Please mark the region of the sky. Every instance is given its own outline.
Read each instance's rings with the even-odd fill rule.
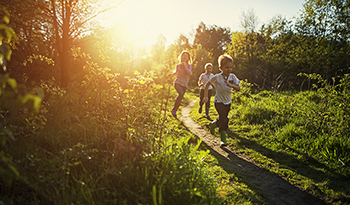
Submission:
[[[288,19],[299,16],[305,0],[123,0],[104,0],[103,6],[111,6],[118,5],[116,8],[104,14],[100,17],[102,25],[108,27],[118,24],[124,24],[129,30],[132,36],[144,45],[149,46],[156,43],[157,38],[161,33],[166,39],[166,45],[170,45],[182,34],[191,39],[191,34],[194,34],[195,30],[202,21],[207,26],[216,25],[220,27],[230,28],[231,31],[241,31],[240,23],[243,11],[246,13],[252,9],[259,21],[258,30],[261,24],[268,24],[274,16],[279,15]]]

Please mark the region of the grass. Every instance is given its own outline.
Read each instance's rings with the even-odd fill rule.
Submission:
[[[224,157],[212,150],[204,144],[202,143],[200,148],[203,150],[209,150],[209,155],[205,161],[210,170],[212,175],[214,175],[217,186],[217,193],[220,198],[224,199],[224,204],[266,204],[266,203],[260,193],[256,192],[253,185],[249,184],[234,168],[232,168]],[[202,123],[199,123],[204,126],[211,121],[206,118],[204,113],[198,114],[199,103],[195,103],[197,104],[194,106],[190,115]],[[186,101],[181,105],[184,106],[189,102],[198,98],[199,98],[199,89],[193,89],[186,93]],[[212,107],[210,111],[210,115],[214,120],[217,116]]]
[[[0,201],[9,204],[52,204],[186,204],[265,204],[264,200],[258,192],[226,162],[224,158],[201,144],[197,143],[196,137],[186,129],[182,123],[171,116],[169,111],[176,95],[175,89],[155,85],[152,80],[152,72],[130,78],[128,85],[112,84],[118,89],[111,89],[105,92],[97,86],[95,91],[107,96],[102,99],[91,99],[89,93],[74,91],[70,94],[52,93],[39,113],[28,116],[21,112],[22,119],[26,119],[26,127],[10,125],[17,140],[1,145],[0,178]],[[327,96],[319,92],[285,93],[276,93],[265,91],[253,95],[249,89],[242,89],[242,92],[234,93],[228,133],[228,142],[235,152],[244,154],[264,168],[328,203],[339,204],[349,203],[349,147],[348,128],[343,118],[348,112],[347,101],[338,96]],[[200,124],[205,127],[209,121],[197,112],[198,102],[190,115]],[[188,89],[181,106],[198,97],[199,89]],[[209,113],[214,120],[217,116],[213,105]],[[57,105],[67,105],[57,112]],[[332,102],[333,97],[341,98]],[[164,119],[165,110],[167,114]]]
[[[349,169],[348,153],[344,151],[349,149],[348,136],[333,136],[329,133],[342,129],[341,125],[337,126],[327,127],[327,124],[320,124],[323,118],[319,118],[322,109],[324,109],[323,104],[319,102],[319,94],[314,92],[290,93],[275,93],[265,92],[244,96],[240,94],[234,95],[233,102],[229,116],[230,120],[229,125],[228,143],[234,152],[246,154],[252,160],[267,170],[280,176],[294,185],[329,203],[336,204],[345,204],[350,203],[349,176]],[[192,109],[191,117],[197,121],[201,126],[206,126],[208,121],[202,117],[202,114],[198,114],[198,102]],[[213,119],[217,116],[215,109],[212,105],[210,112]],[[328,126],[333,122],[329,120]]]
[[[163,135],[159,136],[159,126],[151,127],[159,124],[145,122],[146,126],[141,130],[136,121],[129,125],[129,129],[120,126],[124,119],[112,117],[115,115],[101,115],[94,109],[81,109],[74,108],[74,112],[69,110],[73,108],[66,107],[60,114],[60,119],[53,116],[47,115],[42,129],[34,134],[29,134],[25,137],[19,137],[14,142],[3,147],[1,151],[2,155],[1,166],[1,179],[7,174],[12,174],[7,183],[0,180],[1,203],[12,204],[140,204],[260,204],[264,203],[261,197],[256,193],[230,168],[225,166],[225,162],[220,157],[208,151],[202,144],[198,144],[195,136],[187,130],[181,122],[175,119],[167,111],[167,117],[164,121]],[[124,106],[134,107],[130,98],[135,98],[126,93]],[[138,113],[133,109],[126,109],[124,115],[138,117]],[[195,97],[189,93],[182,103],[182,107]],[[172,100],[170,100],[167,110],[171,109]],[[141,106],[150,106],[146,100]],[[45,113],[50,113],[50,107],[46,107]],[[176,94],[171,89],[171,99]],[[155,140],[150,142],[147,137]]]

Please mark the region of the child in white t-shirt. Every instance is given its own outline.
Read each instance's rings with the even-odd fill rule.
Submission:
[[[229,120],[228,118],[228,114],[230,110],[232,99],[231,94],[233,89],[239,92],[240,88],[239,84],[240,81],[235,75],[231,73],[234,62],[232,56],[226,55],[222,55],[218,58],[219,68],[221,71],[221,73],[215,75],[209,80],[205,86],[204,96],[203,101],[206,102],[208,101],[208,89],[211,84],[215,84],[216,91],[214,103],[216,109],[219,115],[219,117],[215,120],[210,123],[210,130],[211,134],[215,135],[215,128],[219,126],[219,130],[221,139],[221,146],[227,146],[226,137],[226,132],[228,128],[228,124]]]
[[[203,101],[204,95],[204,89],[206,84],[209,80],[209,79],[213,77],[214,75],[211,73],[213,69],[213,65],[211,63],[207,63],[204,68],[205,68],[205,73],[202,73],[199,78],[198,83],[198,84],[200,87],[200,97],[199,106],[200,104],[199,111],[197,112],[202,113],[202,107],[204,103]],[[206,116],[209,120],[210,119],[209,112],[210,105],[210,101],[212,90],[212,85],[210,85],[208,89],[208,100],[205,104],[205,108]]]

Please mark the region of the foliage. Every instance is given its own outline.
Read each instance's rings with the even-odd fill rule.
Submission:
[[[55,79],[43,80],[41,84],[46,96],[41,108],[45,119],[45,124],[34,133],[29,133],[27,137],[18,139],[12,144],[6,147],[6,152],[13,157],[13,164],[26,181],[16,180],[16,186],[21,188],[15,189],[11,186],[3,186],[0,190],[3,195],[17,203],[22,203],[19,194],[24,194],[31,204],[39,203],[75,203],[102,204],[106,203],[129,204],[139,203],[150,204],[220,204],[216,194],[216,186],[204,163],[207,153],[198,150],[199,142],[195,147],[188,142],[193,136],[174,136],[173,131],[163,129],[169,122],[166,118],[166,101],[169,97],[164,86],[155,83],[156,75],[152,72],[136,73],[132,76],[126,77],[126,82],[120,83],[119,74],[112,74],[108,68],[102,68],[90,60],[87,55],[78,51],[74,54],[77,60],[82,59],[87,62],[81,74],[74,77],[76,82],[65,90],[56,84]],[[27,185],[32,188],[21,193]],[[166,83],[167,79],[159,79],[161,83]]]
[[[12,58],[11,65],[7,65],[9,71],[16,73],[16,79],[25,79],[28,89],[16,84],[18,82],[6,75],[0,76],[1,96],[1,175],[0,190],[3,201],[21,203],[23,198],[30,199],[26,203],[105,203],[126,204],[130,203],[159,204],[206,204],[229,203],[228,194],[214,193],[219,183],[209,175],[217,168],[206,168],[203,162],[208,155],[190,144],[187,131],[175,122],[167,118],[168,100],[175,96],[167,75],[177,62],[177,55],[184,49],[189,50],[194,58],[191,85],[195,85],[205,63],[212,62],[215,66],[217,57],[226,52],[235,58],[234,72],[242,80],[241,91],[233,96],[233,110],[230,114],[230,129],[239,130],[250,143],[230,138],[229,142],[254,156],[264,155],[273,157],[267,164],[258,157],[257,162],[293,183],[331,203],[348,203],[348,189],[345,184],[349,175],[349,105],[349,85],[348,68],[349,50],[348,1],[306,1],[305,9],[294,26],[290,20],[277,17],[263,27],[259,33],[255,31],[253,13],[246,15],[246,32],[232,32],[227,28],[200,24],[192,42],[183,34],[168,48],[164,48],[164,40],[160,36],[158,44],[153,47],[151,56],[144,49],[125,41],[121,27],[111,29],[114,39],[106,30],[83,34],[85,23],[94,13],[87,1],[71,1],[71,6],[60,0],[46,1],[33,1],[3,0],[0,5],[9,6],[13,21],[11,27],[1,26],[6,35],[2,40],[1,59],[7,61]],[[31,90],[30,82],[40,82],[45,94],[44,100],[39,89]],[[316,91],[281,93],[276,91],[299,88]],[[254,94],[252,85],[271,90]],[[18,43],[14,44],[14,32],[19,33]],[[301,78],[296,75],[302,71],[307,78]],[[40,108],[38,112],[30,112],[28,108]],[[250,190],[240,195],[251,196]],[[258,144],[260,148],[252,148],[251,144]],[[64,68],[60,78],[59,67]],[[286,175],[286,169],[295,176]],[[73,80],[71,84],[67,85],[69,79]],[[230,182],[239,180],[230,178]],[[8,17],[3,20],[8,23]],[[284,169],[274,168],[280,166]]]
[[[34,130],[30,126],[37,121],[39,115],[33,114],[28,110],[33,110],[38,111],[43,97],[43,93],[41,89],[37,88],[35,90],[37,94],[28,93],[26,89],[20,85],[18,85],[16,80],[9,77],[9,73],[4,75],[0,74],[0,150],[1,159],[0,164],[0,184],[6,187],[10,187],[14,186],[17,173],[15,168],[10,169],[5,165],[11,166],[11,155],[5,150],[8,144],[13,142],[21,136],[25,135]],[[11,48],[9,45],[17,38],[12,28],[5,25],[5,24],[9,23],[9,13],[1,7],[5,14],[3,18],[4,24],[0,23],[0,44],[1,48],[0,59],[0,64],[6,72],[6,61],[9,61],[11,56]],[[2,196],[0,202],[3,203],[11,204],[14,202],[10,197]]]
[[[194,59],[192,66],[193,64],[192,74],[190,78],[189,84],[194,87],[198,86],[198,80],[200,75],[205,72],[205,68],[204,67],[206,63],[214,63],[213,61],[212,54],[204,49],[201,45],[194,49],[193,59]]]
[[[11,64],[8,65],[8,70],[15,79],[19,82],[24,83],[23,76],[30,79],[28,85],[32,87],[31,82],[40,82],[40,79],[48,76],[48,78],[55,77],[57,78],[56,70],[52,67],[46,64],[41,64],[39,60],[25,66],[22,64],[31,56],[44,56],[55,61],[58,60],[53,48],[56,44],[50,36],[54,34],[54,32],[47,32],[51,27],[43,22],[43,14],[39,4],[43,1],[28,1],[10,0],[12,1],[5,0],[1,1],[0,5],[8,8],[11,18],[10,25],[18,36],[18,40],[13,45],[13,52]]]
[[[208,152],[203,151],[197,152],[200,142],[200,140],[195,147],[188,143],[191,137],[184,137],[171,139],[170,135],[165,142],[155,153],[151,154],[145,162],[145,165],[139,167],[136,171],[142,173],[138,176],[144,177],[144,179],[136,179],[135,182],[140,187],[150,186],[144,190],[148,190],[152,187],[152,196],[153,204],[220,204],[220,200],[215,195],[215,188],[212,177],[209,172],[205,167],[204,161]]]
[[[330,203],[349,203],[348,189],[346,186],[350,172],[349,162],[349,126],[346,122],[349,118],[349,92],[349,77],[347,74],[342,77],[339,84],[333,86],[325,80],[318,74],[302,74],[317,81],[313,86],[317,91],[292,92],[276,93],[278,92],[264,91],[247,97],[242,95],[233,105],[234,108],[230,115],[230,130],[241,130],[241,135],[246,137],[249,141],[259,144],[267,149],[262,149],[254,148],[257,152],[270,156],[274,161],[276,167],[286,166],[292,169],[295,168],[295,178],[306,178],[303,180],[298,179],[294,182],[306,187],[312,193],[322,198]],[[283,177],[283,171],[278,169],[268,168],[275,172],[280,173]],[[251,154],[252,151],[247,151],[253,147],[248,145],[244,149]],[[316,168],[318,171],[305,168],[309,165]],[[256,160],[265,163],[259,156]],[[281,159],[277,155],[284,155]],[[309,180],[314,181],[311,186]],[[289,175],[289,179],[292,183],[293,181]]]
[[[243,81],[241,87],[245,94],[234,93],[232,108],[229,114],[229,134],[228,141],[230,148],[239,153],[245,153],[256,163],[268,170],[277,174],[286,180],[321,199],[328,203],[337,204],[348,204],[350,199],[348,185],[350,172],[349,149],[349,126],[347,122],[349,118],[349,75],[345,74],[335,86],[325,80],[318,74],[301,74],[313,79],[315,91],[309,91],[297,92],[293,91],[285,92],[261,91],[255,94],[249,91],[249,84]],[[205,126],[209,121],[196,118],[201,125]],[[216,116],[216,112],[211,109],[211,116]],[[197,110],[198,106],[192,109]]]
[[[269,80],[271,71],[265,68],[263,60],[263,56],[266,51],[267,44],[264,36],[254,32],[253,33],[233,32],[232,37],[232,44],[228,46],[227,51],[228,55],[234,56],[235,64],[234,72],[239,79],[247,79],[249,82],[258,84],[262,87],[265,88]]]
[[[229,28],[223,28],[216,25],[212,25],[208,26],[201,22],[196,30],[193,43],[194,46],[198,46],[201,45],[201,49],[202,48],[211,53],[212,58],[216,61],[212,62],[214,66],[215,68],[218,64],[216,60],[223,53],[228,45],[231,43],[231,32]],[[214,72],[216,71],[215,69]]]
[[[11,57],[12,50],[11,49],[11,44],[14,41],[18,40],[18,39],[13,29],[7,25],[10,21],[9,17],[9,13],[4,7],[0,7],[0,17],[3,17],[0,21],[0,65],[3,69],[5,72],[6,70],[7,61],[9,61]]]

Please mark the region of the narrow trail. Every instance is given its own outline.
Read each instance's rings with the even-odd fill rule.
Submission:
[[[243,176],[248,183],[255,187],[251,187],[262,194],[268,204],[273,205],[315,205],[324,204],[326,203],[292,185],[282,178],[262,168],[250,161],[243,155],[238,155],[232,152],[229,146],[222,148],[220,146],[220,139],[211,135],[207,130],[192,120],[190,116],[191,107],[195,104],[197,100],[194,100],[181,110],[181,115],[180,119],[189,130],[198,137],[203,139],[203,141],[211,151],[215,152],[222,156],[228,163],[234,169]]]

